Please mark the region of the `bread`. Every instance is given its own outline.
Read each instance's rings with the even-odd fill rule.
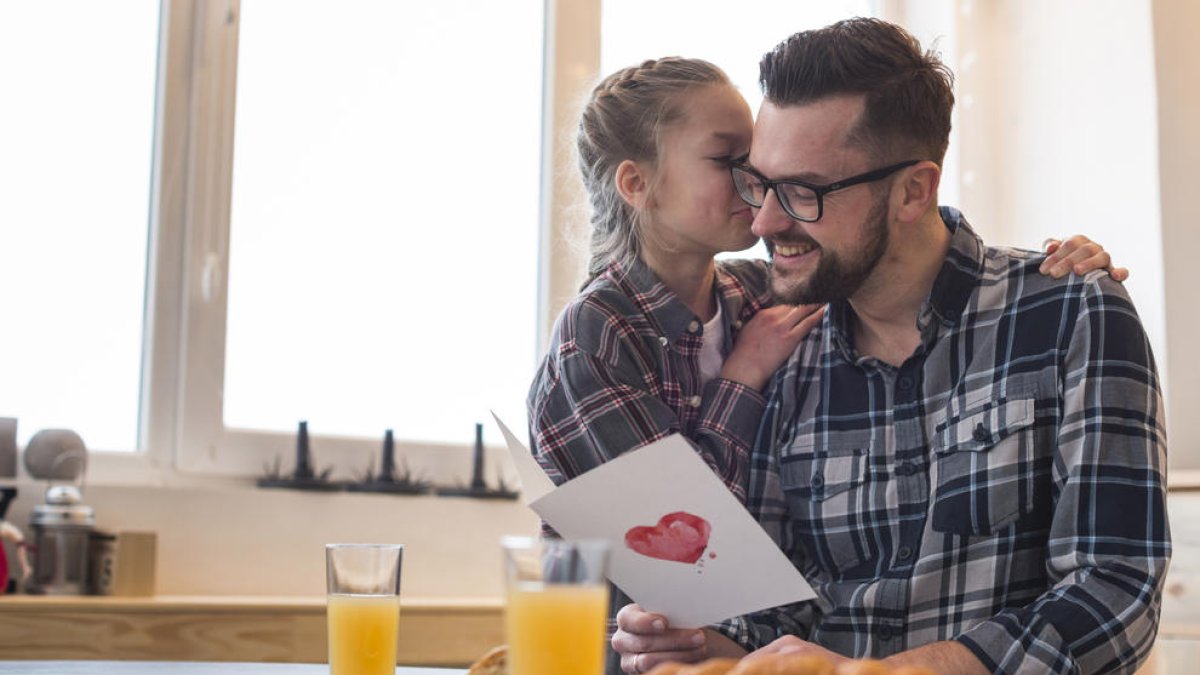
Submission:
[[[766,654],[738,660],[713,658],[695,665],[687,665],[676,663],[664,663],[649,671],[646,675],[934,675],[932,670],[908,666],[893,670],[881,661],[867,659],[844,663],[836,668],[824,658],[816,655]]]
[[[507,658],[507,645],[502,645],[492,649],[470,666],[467,675],[508,675]]]

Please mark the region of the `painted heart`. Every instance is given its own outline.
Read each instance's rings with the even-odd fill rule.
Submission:
[[[637,526],[628,530],[625,535],[625,543],[626,547],[642,555],[658,559],[686,563],[695,563],[701,556],[707,546],[711,529],[710,523],[701,517],[686,512],[680,511],[663,515],[655,526]]]

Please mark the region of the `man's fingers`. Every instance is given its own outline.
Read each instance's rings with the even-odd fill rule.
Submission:
[[[648,652],[665,652],[688,651],[704,646],[706,642],[702,631],[691,629],[668,630],[657,635],[631,633],[620,629],[614,634],[611,642],[615,651],[625,654]]]
[[[619,629],[636,634],[657,634],[663,632],[667,625],[665,620],[662,616],[645,611],[638,604],[634,603],[623,607],[617,612],[616,620]]]
[[[704,660],[707,656],[705,650],[701,649],[694,650],[669,652],[650,652],[624,656],[621,660],[621,667],[627,673],[646,673],[661,664],[669,662],[694,663]]]

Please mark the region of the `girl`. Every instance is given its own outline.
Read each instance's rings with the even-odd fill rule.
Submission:
[[[591,257],[588,283],[559,316],[546,357],[532,384],[528,402],[534,455],[557,485],[623,453],[676,432],[683,434],[735,495],[744,499],[749,452],[766,402],[762,392],[770,377],[822,316],[820,307],[767,306],[767,269],[765,261],[716,261],[715,254],[752,247],[751,212],[734,191],[729,169],[731,162],[749,151],[753,123],[749,106],[718,67],[704,61],[671,57],[650,61],[611,74],[596,87],[582,112],[577,139],[578,160],[591,211]],[[1072,264],[1077,272],[1108,266],[1108,255],[1083,237],[1062,244],[1043,270],[1065,273]],[[695,649],[686,653],[668,652],[653,660],[698,660],[721,652],[723,636],[707,631],[671,631],[686,632]],[[610,618],[630,600],[613,588]],[[619,656],[610,652],[608,673],[620,673]]]

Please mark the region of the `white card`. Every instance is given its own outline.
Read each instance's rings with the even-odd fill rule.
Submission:
[[[700,627],[735,616],[816,597],[810,586],[769,536],[679,433],[626,453],[555,488],[525,446],[496,418],[510,449],[528,505],[566,539],[607,539],[612,547],[609,578],[640,606],[666,617],[672,627]]]

